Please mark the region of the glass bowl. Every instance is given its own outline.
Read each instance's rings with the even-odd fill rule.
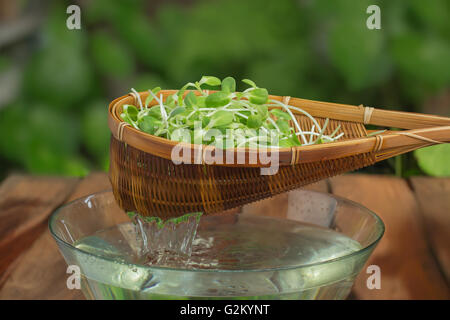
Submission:
[[[350,292],[355,279],[384,233],[384,224],[378,216],[366,208],[354,202],[328,194],[300,189],[288,193],[285,218],[272,225],[290,227],[300,222],[336,231],[358,242],[358,249],[345,255],[314,263],[278,265],[263,268],[221,269],[198,269],[158,267],[134,263],[118,257],[112,247],[109,254],[105,254],[111,246],[107,244],[95,244],[102,247],[102,254],[91,249],[87,250],[76,246],[79,240],[95,234],[101,230],[120,227],[122,231],[133,226],[126,214],[118,206],[111,191],[97,193],[71,202],[57,209],[50,217],[49,228],[67,264],[79,268],[81,288],[86,298],[91,299],[345,299]],[[276,230],[270,230],[272,218],[260,216],[273,216],[278,213],[267,210],[260,204],[243,206],[242,213],[201,217],[198,234],[217,227],[225,226],[233,228],[237,226],[257,224],[266,226],[268,238]],[[279,210],[278,206],[271,206],[272,210]],[[258,215],[247,213],[256,210]]]

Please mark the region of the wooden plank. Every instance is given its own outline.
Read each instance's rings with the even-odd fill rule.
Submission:
[[[107,174],[103,172],[94,172],[80,182],[74,190],[68,199],[68,202],[91,194],[111,189],[111,185]]]
[[[419,207],[412,191],[404,180],[394,177],[370,175],[346,175],[331,179],[331,190],[335,194],[360,203],[378,214],[386,225],[386,233],[355,282],[354,293],[358,299],[446,299],[450,298],[448,289],[435,261],[430,253],[419,217]],[[369,290],[366,285],[367,278],[366,267],[372,264],[378,265],[381,270],[381,290]]]
[[[71,192],[78,180],[73,178],[41,177],[35,177],[16,175],[12,175],[5,180],[0,187],[0,275],[0,288],[3,280],[6,276],[5,272],[14,260],[31,245],[36,238],[47,228],[47,218],[51,212],[65,200]]]
[[[14,265],[10,267],[9,275],[0,291],[0,299],[84,299],[80,290],[69,290],[66,286],[66,282],[68,275],[66,271],[67,266],[55,242],[47,229],[20,258],[15,261]],[[109,181],[105,173],[94,173],[81,181],[68,199],[68,201],[90,194],[110,188]]]
[[[433,253],[438,262],[441,271],[445,276],[448,284],[450,281],[450,196],[450,178],[412,177],[411,184],[414,190],[416,198],[421,208],[422,218],[425,228],[427,237]]]

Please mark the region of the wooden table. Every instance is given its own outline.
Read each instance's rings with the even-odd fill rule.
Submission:
[[[442,179],[419,177],[406,180],[389,176],[351,174],[338,177],[312,185],[308,188],[335,194],[359,202],[378,214],[386,225],[386,233],[371,257],[367,265],[375,264],[381,267],[381,290],[369,290],[366,285],[368,275],[365,267],[358,277],[350,298],[359,299],[449,299],[450,251],[450,179]],[[66,202],[92,193],[111,188],[105,173],[94,173],[83,179],[55,177],[44,177],[13,175],[4,180],[0,186],[0,299],[84,299],[80,290],[69,290],[66,286],[66,265],[48,231],[47,222],[50,213],[57,207]],[[255,208],[263,206],[285,206],[287,193],[267,201],[256,204]]]

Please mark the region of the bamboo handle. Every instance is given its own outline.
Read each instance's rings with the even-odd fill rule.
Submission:
[[[344,121],[362,122],[363,123],[386,127],[392,127],[404,129],[413,129],[438,126],[450,126],[450,118],[440,116],[407,112],[395,111],[372,108],[362,106],[358,106],[334,103],[302,99],[293,97],[289,100],[291,105],[301,108],[314,116],[326,118],[331,118]],[[282,97],[271,96],[271,98],[282,101]],[[368,113],[371,116],[367,117]]]
[[[374,109],[369,124],[384,126],[388,126],[397,128],[408,129],[414,129],[427,127],[444,126],[450,126],[450,118],[433,115],[415,113],[407,112],[393,111],[378,109]]]
[[[450,125],[448,126],[437,127],[402,131],[392,131],[388,134],[384,135],[379,135],[375,137],[376,143],[374,147],[376,152],[383,151],[395,148],[402,148],[406,147],[416,149],[426,146],[444,143],[450,143]]]
[[[395,149],[407,149],[410,151],[435,144],[440,143],[450,143],[450,126],[437,127],[400,131],[391,131],[368,138],[366,137],[351,140],[339,141],[333,143],[295,147],[291,148],[291,164],[307,163],[322,160],[329,160],[346,157],[358,154],[367,153],[381,153],[391,151]]]

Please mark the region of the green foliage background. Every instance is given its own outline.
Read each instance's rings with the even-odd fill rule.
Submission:
[[[274,94],[353,104],[361,104],[391,109],[423,112],[425,101],[450,89],[450,25],[448,17],[450,2],[446,0],[434,0],[425,3],[419,0],[402,1],[346,0],[331,1],[253,0],[179,1],[148,3],[138,0],[96,1],[81,1],[82,29],[70,31],[66,27],[68,1],[49,2],[46,19],[34,40],[33,52],[26,66],[20,95],[14,102],[0,110],[0,177],[13,169],[45,174],[84,175],[94,169],[106,169],[108,165],[109,133],[106,118],[107,103],[113,98],[125,94],[132,87],[142,91],[157,86],[165,88],[179,88],[186,82],[198,79],[203,75],[251,79]],[[416,154],[419,162],[411,156],[376,166],[368,171],[398,173],[403,175],[422,174],[449,175],[447,163],[437,160],[442,153],[449,160],[450,149],[441,145],[437,155],[431,158],[426,150]],[[382,30],[366,29],[367,8],[371,3],[381,7]],[[0,72],[6,68],[12,57],[0,52]],[[448,103],[439,109],[450,115]]]

